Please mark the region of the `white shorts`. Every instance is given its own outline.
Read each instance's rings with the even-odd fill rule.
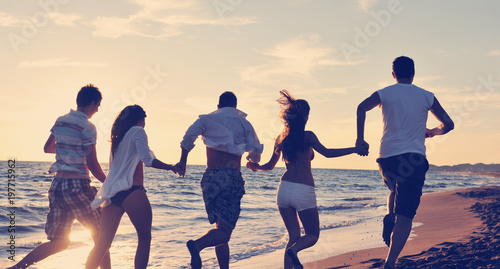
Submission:
[[[282,208],[295,208],[299,212],[304,210],[313,208],[317,207],[316,199],[315,190],[313,186],[297,183],[282,180],[279,185],[277,193],[277,205]]]

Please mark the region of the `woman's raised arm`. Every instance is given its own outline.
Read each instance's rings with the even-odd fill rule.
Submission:
[[[306,131],[305,134],[305,138],[308,143],[311,144],[312,148],[319,153],[324,156],[328,158],[340,157],[346,155],[353,154],[351,153],[356,153],[356,149],[355,147],[343,148],[336,149],[332,148],[330,149],[323,146],[315,134],[311,131]]]

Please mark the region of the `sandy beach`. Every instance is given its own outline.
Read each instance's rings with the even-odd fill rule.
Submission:
[[[463,189],[438,193],[424,194],[417,215],[414,220],[414,228],[411,236],[401,254],[397,264],[397,268],[500,268],[500,237],[498,233],[500,229],[500,187],[481,187],[469,189]],[[304,268],[350,268],[354,269],[365,268],[383,268],[383,262],[388,251],[388,247],[382,247],[351,252],[318,261],[305,264]]]

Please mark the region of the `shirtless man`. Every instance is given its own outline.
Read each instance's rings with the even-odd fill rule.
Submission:
[[[201,115],[188,129],[181,143],[182,152],[180,161],[177,165],[182,169],[181,176],[185,174],[188,153],[194,146],[195,140],[201,135],[206,146],[207,154],[207,168],[202,177],[201,186],[206,209],[210,224],[216,223],[216,228],[210,230],[203,236],[195,240],[188,240],[187,246],[191,254],[191,265],[193,269],[200,269],[202,264],[199,252],[208,247],[214,247],[219,265],[221,269],[229,268],[229,247],[228,243],[239,216],[241,199],[245,192],[243,179],[240,172],[241,162],[241,157],[245,152],[249,152],[247,159],[253,162],[259,162],[263,148],[251,124],[245,119],[246,114],[236,109],[237,97],[231,92],[224,92],[219,98],[218,109],[210,114]]]

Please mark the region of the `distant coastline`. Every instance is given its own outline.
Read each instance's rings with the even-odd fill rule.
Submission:
[[[465,164],[436,166],[430,163],[429,172],[440,172],[463,173],[467,173],[480,175],[484,175],[496,177],[500,177],[500,164],[487,164],[481,163],[473,164],[465,163]],[[54,161],[21,161],[24,162],[39,162],[51,164]],[[318,169],[339,169],[337,168],[315,168]],[[205,164],[193,164],[193,166],[203,165]],[[107,162],[101,162],[101,164],[107,165]],[[0,161],[1,162],[5,162],[7,161]]]
[[[448,165],[442,166],[430,165],[429,172],[454,172],[467,173],[492,176],[496,177],[500,177],[500,164],[488,164],[479,163],[475,164],[468,164]]]

